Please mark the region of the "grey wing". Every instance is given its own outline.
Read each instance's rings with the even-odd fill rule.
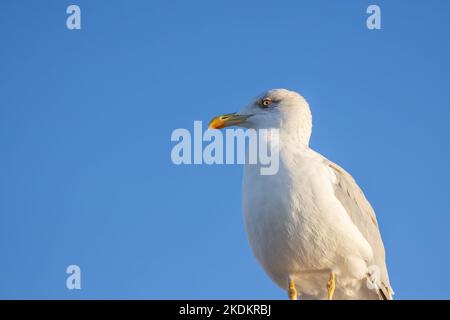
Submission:
[[[335,188],[335,194],[338,199],[346,210],[353,222],[371,246],[373,251],[374,258],[374,262],[380,269],[381,284],[380,293],[383,299],[392,299],[393,292],[390,284],[385,261],[385,251],[379,230],[375,212],[366,198],[364,194],[350,174],[333,162],[326,160],[326,164],[334,171],[336,177]]]

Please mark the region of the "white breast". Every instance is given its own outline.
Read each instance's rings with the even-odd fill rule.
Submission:
[[[367,269],[367,261],[371,261],[372,253],[371,248],[335,197],[332,185],[334,177],[332,172],[324,165],[321,156],[308,148],[295,153],[285,154],[280,151],[280,169],[277,175],[261,176],[258,165],[246,165],[244,169],[243,188],[243,210],[245,224],[250,244],[256,257],[270,277],[281,287],[286,289],[288,276],[295,278],[300,292],[309,297],[321,298],[326,296],[326,283],[331,270],[335,271],[339,278],[340,286],[336,293],[336,297],[348,295],[358,295]]]

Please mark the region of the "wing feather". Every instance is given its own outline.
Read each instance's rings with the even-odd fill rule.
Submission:
[[[335,194],[337,198],[341,203],[349,215],[353,222],[371,246],[373,251],[374,258],[374,262],[380,269],[381,283],[380,294],[383,298],[392,299],[393,292],[390,284],[385,261],[385,251],[379,230],[375,212],[362,191],[358,186],[352,176],[339,166],[331,161],[326,160],[327,165],[332,169],[336,176],[335,189]]]

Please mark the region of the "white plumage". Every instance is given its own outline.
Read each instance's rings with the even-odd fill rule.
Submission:
[[[327,282],[332,271],[336,276],[334,299],[376,299],[383,298],[392,299],[392,293],[386,268],[384,249],[374,211],[355,181],[345,170],[308,147],[312,128],[312,119],[310,109],[304,98],[297,93],[283,89],[275,89],[267,92],[244,108],[237,116],[248,116],[239,125],[254,129],[273,128],[279,129],[279,172],[274,175],[260,175],[260,165],[245,165],[243,181],[243,207],[244,219],[249,241],[255,256],[273,281],[287,291],[289,278],[294,282],[300,298],[313,299],[323,299],[327,297]]]

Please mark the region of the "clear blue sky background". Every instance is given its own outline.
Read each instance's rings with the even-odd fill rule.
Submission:
[[[382,9],[382,31],[369,31],[365,24],[368,1],[0,1],[0,298],[282,298],[287,295],[270,281],[251,254],[242,223],[240,187],[242,170],[241,166],[174,166],[170,160],[171,132],[176,128],[192,128],[194,120],[208,121],[213,115],[237,110],[265,88],[284,87],[301,92],[311,104],[315,124],[311,146],[351,172],[366,193],[377,212],[387,252],[388,267],[397,298],[450,298],[450,205],[449,201],[450,161],[450,1],[375,1]],[[73,2],[82,9],[82,31],[66,30],[66,7]],[[65,267],[74,263],[82,268],[82,290],[67,291]]]

